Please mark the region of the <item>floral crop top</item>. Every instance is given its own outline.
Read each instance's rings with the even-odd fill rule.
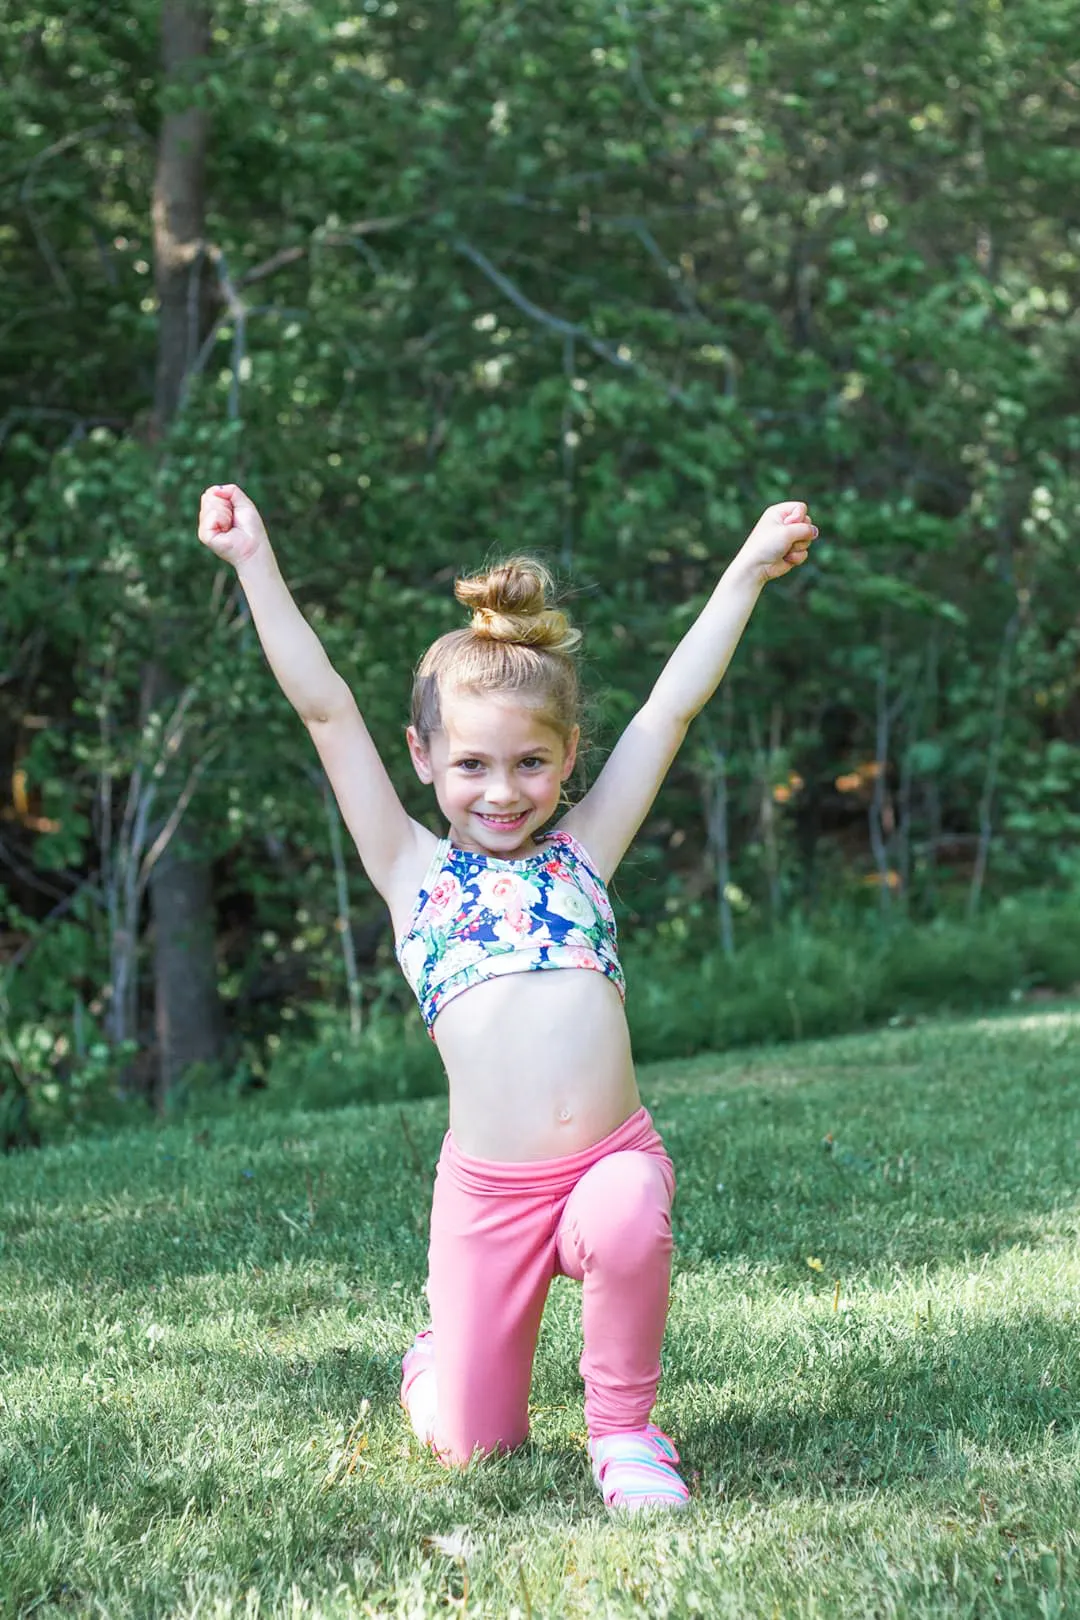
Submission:
[[[625,979],[617,954],[615,920],[605,886],[580,844],[568,832],[556,831],[544,837],[535,855],[511,862],[453,846],[447,838],[440,842],[423,882],[410,923],[397,946],[398,962],[417,998],[429,1034],[440,1010],[454,997],[476,984],[507,973],[552,968],[581,968],[605,973],[625,999]]]

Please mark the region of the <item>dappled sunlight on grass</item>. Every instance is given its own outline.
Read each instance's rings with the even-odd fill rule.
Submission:
[[[1080,1034],[1080,1006],[1063,1009],[1032,1012],[1001,1014],[976,1020],[975,1026],[980,1032],[1006,1034],[1021,1032],[1028,1034],[1048,1033],[1056,1036],[1065,1031],[1072,1031]]]
[[[1069,1024],[1050,1010],[969,1024],[926,1025],[648,1068],[641,1083],[676,1160],[678,1253],[658,1419],[677,1436],[694,1496],[685,1520],[624,1524],[605,1515],[588,1474],[579,1376],[580,1292],[557,1279],[542,1330],[533,1387],[532,1438],[521,1452],[460,1474],[443,1469],[412,1442],[397,1405],[400,1353],[423,1316],[424,1222],[446,1105],[346,1109],[309,1115],[260,1112],[91,1140],[6,1161],[0,1235],[0,1605],[37,1616],[75,1610],[118,1616],[424,1615],[462,1607],[466,1573],[471,1614],[565,1616],[786,1616],[1040,1614],[1080,1575],[1080,1450],[1074,1413],[1080,1382],[1080,1106]]]

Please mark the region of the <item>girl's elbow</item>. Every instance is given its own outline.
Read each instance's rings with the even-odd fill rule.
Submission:
[[[319,694],[317,699],[307,701],[303,707],[298,706],[301,717],[309,729],[324,729],[353,719],[359,712],[354,696],[344,680],[331,691]]]

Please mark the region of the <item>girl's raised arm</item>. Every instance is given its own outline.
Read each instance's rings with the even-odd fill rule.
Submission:
[[[719,582],[708,603],[670,657],[647,700],[625,730],[592,788],[560,823],[584,845],[605,881],[611,877],[648,812],[692,720],[718,687],[764,585],[804,562],[816,531],[804,502],[788,502],[768,508]]]
[[[262,647],[281,689],[308,728],[370,880],[394,910],[394,902],[412,883],[416,867],[423,864],[432,835],[409,818],[383,765],[347,683],[332,666],[319,639],[302,614],[284,582],[259,513],[238,485],[217,485],[206,490],[201,499],[198,538],[219,557],[233,565],[246,596]]]

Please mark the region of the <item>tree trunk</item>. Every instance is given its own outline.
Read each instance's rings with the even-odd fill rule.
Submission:
[[[205,250],[205,167],[209,113],[196,103],[210,40],[208,11],[198,0],[164,0],[162,14],[163,83],[168,98],[159,136],[152,211],[159,318],[153,421],[156,438],[164,437],[176,413],[201,342],[207,265]],[[217,983],[212,879],[209,859],[200,848],[197,823],[189,819],[156,861],[150,879],[158,1058],[157,1103],[162,1107],[172,1085],[190,1065],[221,1057],[224,1027]],[[174,687],[160,665],[151,672],[151,684],[162,694]]]
[[[880,910],[884,916],[890,911],[892,897],[890,887],[890,854],[894,828],[891,811],[887,811],[887,775],[890,749],[892,713],[889,702],[890,648],[888,626],[884,623],[882,630],[876,692],[876,712],[875,771],[872,796],[868,811],[869,838],[878,880],[878,897]]]
[[[209,47],[209,16],[199,0],[164,0],[162,15],[163,82],[168,101],[160,129],[152,206],[156,289],[159,301],[158,341],[153,424],[158,434],[165,433],[175,414],[200,343],[205,272],[205,163],[208,135],[208,112],[198,104],[177,108],[173,100],[184,92],[189,100],[196,95]]]
[[[774,925],[780,923],[782,908],[781,881],[781,861],[773,778],[776,758],[780,751],[782,713],[779,705],[774,703],[771,710],[768,745],[764,740],[756,713],[751,709],[749,717],[749,728],[757,775],[758,805],[758,824],[761,832],[763,862],[768,888],[771,920]]]
[[[977,915],[985,880],[994,830],[993,811],[1005,731],[1014,646],[1020,627],[1020,610],[1017,606],[1006,625],[998,663],[995,693],[983,786],[979,806],[979,829],[974,868],[968,893],[967,914],[971,920]]]
[[[158,1070],[156,1101],[162,1107],[174,1082],[195,1062],[214,1062],[220,1055],[223,1042],[223,1023],[217,984],[214,917],[210,861],[189,845],[182,830],[175,835],[154,868],[151,884],[154,938],[155,1018],[158,1047]]]
[[[711,750],[713,773],[707,798],[707,825],[715,863],[715,887],[719,936],[724,956],[731,959],[735,953],[735,945],[730,890],[731,881],[727,766],[727,754],[723,748],[713,745]]]

